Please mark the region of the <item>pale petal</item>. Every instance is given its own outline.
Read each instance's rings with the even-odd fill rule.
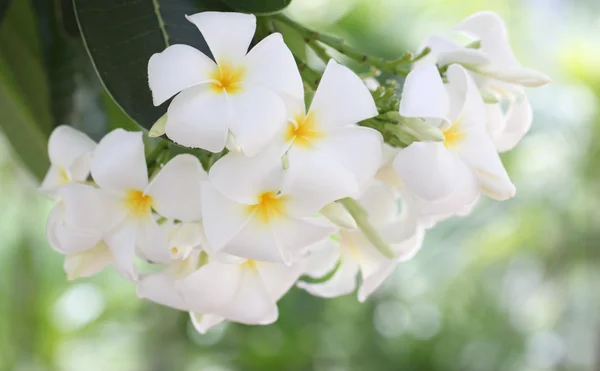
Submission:
[[[139,221],[137,231],[136,243],[140,253],[143,258],[152,263],[169,263],[171,256],[167,240],[167,236],[165,232],[157,223],[153,218],[147,218]]]
[[[339,228],[332,224],[325,224],[309,218],[304,219],[296,218],[281,218],[271,222],[272,232],[275,238],[276,243],[282,255],[283,261],[287,264],[291,264],[296,256],[298,256],[310,246],[322,240],[326,239],[336,232]],[[275,261],[281,261],[280,259]]]
[[[280,33],[274,33],[261,40],[246,56],[246,74],[247,81],[269,88],[279,94],[286,95],[293,99],[304,102],[304,94],[303,83],[293,56],[291,52],[284,42]]]
[[[144,151],[144,146],[142,138],[142,132],[128,132],[122,129],[115,129],[104,137],[99,143],[93,155],[92,159],[91,170],[93,179],[99,186],[105,190],[118,193],[126,192],[133,189],[140,190],[144,190],[148,184],[148,176]]]
[[[287,121],[287,114],[284,100],[274,92],[264,87],[257,85],[256,86],[247,84],[240,92],[227,95],[231,118],[230,129],[245,155],[250,156],[254,156],[265,147],[284,126]]]
[[[190,22],[194,23],[201,33],[217,63],[226,63],[237,64],[245,56],[256,29],[256,18],[253,14],[248,14],[224,12],[203,12],[186,17]]]
[[[368,214],[369,221],[375,226],[385,225],[396,219],[399,213],[398,201],[391,189],[381,182],[373,182],[360,197],[359,202],[360,204]]]
[[[309,256],[307,257],[307,261],[304,273],[309,276],[315,278],[320,278],[326,275],[334,269],[341,257],[341,251],[338,244],[330,238],[319,242],[309,247]]]
[[[132,281],[137,281],[137,273],[134,265],[136,246],[136,238],[138,234],[138,228],[137,223],[127,221],[121,225],[121,226],[105,236],[105,241],[112,254],[114,262],[113,263],[116,270],[124,277]]]
[[[201,334],[205,334],[207,331],[223,322],[225,319],[224,317],[208,314],[196,313],[190,312],[190,318],[193,325],[196,330]]]
[[[198,50],[188,45],[176,44],[168,47],[163,52],[152,55],[148,63],[148,79],[154,105],[158,106],[179,92],[188,88],[211,81],[211,75],[217,67],[215,63],[208,57]]]
[[[76,159],[84,155],[93,152],[97,144],[85,134],[67,125],[61,125],[55,128],[49,138],[48,147],[48,152],[51,163],[66,169],[70,167]],[[85,179],[76,179],[80,181]]]
[[[371,94],[366,86],[363,82],[356,74],[346,67],[339,64],[332,59],[329,62],[323,75],[313,99],[309,112],[321,128],[327,130],[332,128],[354,124],[366,119],[376,116],[378,112]]]
[[[77,230],[66,226],[62,218],[61,211],[56,206],[51,212],[48,218],[47,227],[46,229],[48,240],[52,248],[64,254],[73,254],[92,249],[102,240],[102,236],[99,232]]]
[[[229,124],[229,111],[225,94],[214,92],[212,87],[208,85],[202,85],[187,89],[175,97],[168,108],[165,130],[167,136],[176,143],[187,147],[200,148],[213,152],[221,152],[225,146]]]
[[[137,296],[163,305],[184,311],[190,308],[176,287],[175,279],[167,270],[163,270],[143,276],[139,279],[137,286]]]
[[[207,179],[207,175],[198,159],[192,155],[186,154],[176,156],[165,165],[151,182],[145,192],[151,196],[153,201],[153,207],[160,215],[170,219],[175,219],[183,221],[196,221],[201,219],[201,201],[200,188],[201,182]]]
[[[246,224],[250,218],[247,205],[240,204],[227,198],[217,191],[213,185],[207,182],[203,182],[201,190],[202,194],[202,209],[204,229],[205,235],[212,250],[219,251],[235,237]]]
[[[475,66],[486,65],[492,63],[490,57],[485,53],[480,50],[467,48],[461,48],[456,50],[440,53],[439,52],[438,59],[438,66],[444,66],[452,64],[459,64],[471,67]]]
[[[480,183],[482,191],[492,198],[499,200],[504,200],[513,197],[516,192],[515,187],[510,180],[491,139],[483,127],[478,130],[471,130],[460,148],[460,156],[475,172]]]
[[[551,82],[551,78],[544,74],[535,70],[521,67],[508,67],[492,65],[486,65],[484,66],[478,66],[473,68],[474,71],[484,76],[499,80],[503,82],[529,87],[539,87],[547,84]]]
[[[322,151],[313,151],[309,152],[297,151],[293,148],[288,152],[289,166],[281,190],[282,195],[289,196],[287,207],[291,215],[302,217],[312,216],[328,204],[345,197],[357,197],[360,191],[356,176],[339,162],[332,154]]]
[[[374,177],[382,161],[383,153],[383,139],[381,134],[374,129],[362,127],[347,127],[334,130],[322,141],[315,146],[321,150],[332,154],[340,164],[354,175],[358,189],[358,194],[362,193],[368,184]]]
[[[372,272],[372,274],[367,277],[363,277],[362,281],[357,294],[358,301],[362,303],[385,281],[397,266],[398,262],[397,260],[386,260],[378,267],[377,271]]]
[[[240,203],[249,204],[256,204],[259,196],[263,193],[268,191],[275,192],[279,191],[284,174],[282,160],[278,154],[270,150],[266,150],[253,157],[248,157],[240,153],[229,153],[221,158],[210,168],[209,177],[211,182],[217,190],[227,197]]]
[[[276,321],[278,316],[278,311],[276,303],[270,296],[268,290],[264,285],[260,276],[256,269],[247,269],[242,269],[242,276],[240,277],[238,289],[232,301],[222,308],[213,313],[224,317],[230,320],[247,324],[261,324],[263,325],[272,323]]]
[[[122,206],[122,202],[120,198],[102,190],[91,186],[79,184],[70,184],[63,187],[60,192],[64,207],[64,216],[66,225],[77,230],[86,231],[106,232],[123,221],[128,211]]]
[[[492,136],[497,150],[500,152],[508,151],[518,144],[523,137],[530,129],[533,118],[533,115],[531,105],[525,96],[524,98],[517,102],[513,103],[506,119],[506,124],[502,133],[496,136]]]
[[[443,53],[458,50],[462,48],[462,46],[457,44],[454,42],[442,37],[438,36],[431,36],[422,43],[418,49],[420,54],[426,47],[430,49],[430,52],[423,58],[414,63],[414,67],[421,67],[426,66],[432,64],[437,64],[439,55]]]
[[[277,301],[288,292],[303,272],[306,264],[303,260],[290,266],[282,264],[275,263],[257,262],[255,263],[258,273],[272,300]]]
[[[90,152],[76,158],[68,169],[68,172],[70,176],[72,181],[78,182],[82,182],[86,181],[90,173],[92,152]]]
[[[51,165],[46,174],[40,186],[39,190],[43,193],[54,198],[58,198],[59,192],[58,188],[62,185],[67,184],[69,178],[65,179],[65,175],[69,176],[62,167],[55,165]]]
[[[311,283],[300,281],[297,283],[297,287],[303,289],[312,295],[327,298],[331,298],[349,294],[355,291],[357,284],[357,276],[359,272],[359,267],[357,262],[353,260],[343,260],[340,266],[330,279],[322,283]]]
[[[485,127],[487,119],[485,105],[477,87],[467,71],[460,65],[454,64],[449,67],[447,71],[448,84],[446,85],[448,93],[451,98],[451,111],[450,116],[453,121],[452,125],[460,125],[460,131],[467,130],[472,127]]]
[[[238,233],[220,250],[225,253],[248,259],[272,262],[283,262],[291,254],[279,244],[274,235],[274,230],[271,226],[272,222],[265,222],[261,217],[254,214]],[[287,219],[287,217],[282,215],[281,219]],[[210,245],[214,250],[214,245]]]
[[[208,264],[202,266],[196,271],[185,278],[177,282],[176,285],[184,297],[190,308],[195,312],[219,314],[219,309],[229,304],[234,298],[238,290],[242,276],[242,270],[237,264],[226,264],[212,259]]]
[[[398,152],[393,164],[396,172],[409,190],[416,195],[427,200],[440,200],[448,197],[456,190],[456,186],[458,179],[455,168],[456,166],[455,156],[446,149],[442,143],[422,142],[416,142]]]
[[[443,123],[449,123],[448,118],[450,111],[448,96],[441,77],[436,65],[432,64],[414,68],[407,76],[404,84],[400,106],[400,115],[413,118],[424,118],[431,119],[438,126]]]
[[[97,246],[92,249],[65,256],[64,269],[67,274],[67,279],[72,280],[81,277],[89,277],[101,271],[112,263],[112,255],[106,245],[100,242]]]

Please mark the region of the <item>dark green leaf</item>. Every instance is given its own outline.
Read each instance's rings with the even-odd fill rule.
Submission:
[[[242,12],[260,14],[270,14],[278,12],[286,8],[290,4],[292,0],[223,0],[227,5],[234,9]]]
[[[206,54],[211,55],[205,42],[197,28],[185,19],[185,15],[208,10],[228,10],[219,0],[74,0],[76,16],[89,54],[101,79],[109,93],[117,103],[135,122],[148,129],[165,113],[167,104],[157,107],[153,106],[147,79],[147,63],[152,54],[163,51],[167,46],[174,44],[185,44],[193,46]]]
[[[0,23],[1,23],[8,8],[10,1],[11,0],[0,0]]]

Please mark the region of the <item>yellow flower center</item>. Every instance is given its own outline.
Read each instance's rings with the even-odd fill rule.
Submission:
[[[289,123],[285,131],[285,138],[286,142],[293,141],[293,144],[305,148],[311,148],[313,143],[324,136],[324,132],[320,131],[317,123],[311,113],[307,114],[309,115],[297,117],[294,123]]]
[[[68,184],[69,182],[69,177],[67,172],[66,169],[65,169],[61,167],[59,170],[59,176],[58,180],[59,184]]]
[[[172,247],[170,250],[173,255],[174,255],[178,254],[179,250],[177,247]]]
[[[212,83],[213,90],[217,93],[225,92],[229,94],[233,94],[241,91],[242,87],[241,83],[245,73],[245,69],[238,67],[234,67],[229,63],[220,63],[210,77],[214,80]]]
[[[249,213],[255,213],[259,219],[265,223],[268,223],[275,218],[283,216],[285,197],[279,197],[276,193],[272,192],[263,192],[258,198],[258,204],[250,205],[248,208]]]
[[[136,217],[145,217],[150,215],[151,209],[153,202],[152,197],[139,190],[131,190],[126,193],[125,201],[127,209]]]
[[[245,269],[253,271],[256,270],[256,261],[254,260],[248,259],[240,264],[241,267]]]
[[[458,119],[452,123],[450,127],[442,131],[444,138],[444,144],[446,148],[451,149],[455,147],[460,144],[466,134],[461,130],[460,120],[459,122]]]

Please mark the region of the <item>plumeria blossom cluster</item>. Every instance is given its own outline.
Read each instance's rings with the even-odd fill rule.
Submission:
[[[211,57],[187,45],[173,45],[149,59],[148,78],[155,106],[170,102],[160,125],[171,144],[192,148],[189,154],[181,154],[157,164],[147,162],[143,133],[115,129],[97,143],[72,127],[58,126],[49,139],[51,167],[40,189],[57,201],[47,221],[47,234],[51,247],[66,257],[64,267],[69,279],[91,276],[109,266],[137,285],[138,296],[189,313],[195,328],[202,333],[224,320],[250,324],[270,324],[278,319],[277,302],[294,284],[310,294],[327,298],[356,292],[360,301],[366,300],[400,263],[411,259],[421,246],[426,230],[449,216],[468,214],[482,194],[503,201],[516,193],[498,153],[514,147],[528,129],[533,118],[523,87],[544,85],[549,80],[540,73],[520,67],[510,49],[503,20],[493,13],[480,13],[467,18],[454,30],[472,39],[465,46],[440,37],[432,37],[423,45],[431,51],[416,63],[406,77],[397,115],[441,134],[441,141],[416,141],[402,149],[385,143],[380,132],[359,123],[386,113],[379,111],[373,95],[358,75],[332,59],[327,64],[309,105],[305,100],[304,84],[295,60],[278,32],[270,35],[248,50],[257,24],[253,14],[206,12],[187,17],[198,29],[210,49]],[[204,169],[194,149],[220,154],[210,168]]]

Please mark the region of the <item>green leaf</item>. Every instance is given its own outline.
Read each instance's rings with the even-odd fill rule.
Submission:
[[[78,23],[88,52],[103,83],[114,100],[132,119],[144,128],[149,129],[166,111],[167,104],[157,107],[153,106],[147,79],[147,62],[154,53],[162,52],[167,46],[174,44],[188,44],[211,56],[209,49],[197,28],[185,19],[185,15],[210,10],[229,10],[226,6],[217,0],[73,0]]]
[[[0,23],[1,23],[8,8],[10,1],[11,0],[0,0]]]
[[[223,0],[227,5],[234,9],[242,12],[260,14],[271,14],[276,13],[281,11],[285,8],[290,4],[292,0]]]
[[[6,62],[0,56],[0,127],[10,142],[15,152],[21,159],[23,163],[38,179],[42,179],[49,166],[49,162],[47,156],[47,136],[40,128],[24,97],[20,93],[11,77],[12,71]]]

